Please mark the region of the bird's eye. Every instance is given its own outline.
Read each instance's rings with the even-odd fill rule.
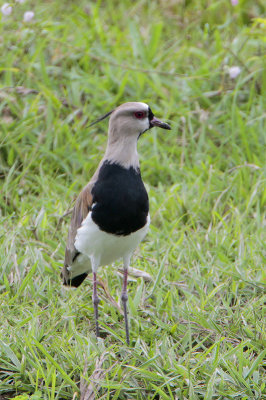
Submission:
[[[138,111],[134,113],[134,114],[137,119],[141,119],[145,117],[145,113],[141,111]]]

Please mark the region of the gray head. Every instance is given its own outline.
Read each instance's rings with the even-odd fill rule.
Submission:
[[[160,128],[169,130],[172,128],[166,123],[162,122],[156,118],[148,105],[144,103],[140,102],[128,102],[119,106],[115,109],[111,111],[99,118],[89,126],[91,126],[95,124],[110,116],[109,130],[119,132],[126,134],[135,134],[139,137],[141,134],[155,126],[162,127]]]
[[[92,125],[102,120],[110,115],[108,135],[108,144],[105,158],[111,159],[118,162],[125,166],[135,165],[133,166],[138,167],[138,160],[136,147],[138,138],[145,132],[155,126],[165,129],[170,130],[170,126],[166,123],[162,122],[156,118],[148,105],[141,102],[128,102],[119,106],[115,109],[97,120]]]
[[[164,129],[171,129],[169,125],[158,120],[154,116],[150,108],[147,104],[140,102],[130,102],[122,104],[118,107],[111,113],[109,125],[109,132],[114,134],[117,138],[122,135],[128,135],[138,137],[146,131],[150,129],[154,126],[160,127]]]

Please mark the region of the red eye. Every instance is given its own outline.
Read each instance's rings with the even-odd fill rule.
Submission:
[[[141,119],[145,117],[145,113],[141,111],[138,111],[134,113],[134,114],[136,118]]]

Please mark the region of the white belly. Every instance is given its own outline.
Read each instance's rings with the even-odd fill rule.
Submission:
[[[119,236],[101,231],[97,225],[93,221],[91,217],[91,211],[82,223],[81,227],[77,230],[77,234],[75,240],[75,247],[78,251],[91,260],[92,268],[94,271],[100,266],[108,265],[118,259],[123,258],[130,257],[138,245],[148,232],[150,218],[148,214],[146,225],[141,229],[126,236]]]

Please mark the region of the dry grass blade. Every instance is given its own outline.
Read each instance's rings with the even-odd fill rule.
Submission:
[[[73,211],[73,207],[72,207],[66,211],[63,215],[59,217],[54,233],[54,237],[56,233],[59,229],[64,219],[65,218],[70,215],[71,215]]]
[[[117,302],[114,299],[111,295],[108,287],[107,283],[103,281],[104,280],[98,278],[97,281],[98,286],[99,286],[103,289],[106,296],[106,297],[114,307],[118,310],[121,315],[123,315],[123,312],[121,308]],[[88,278],[92,281],[92,277]]]
[[[95,368],[92,374],[88,379],[90,381],[89,385],[87,380],[83,377],[81,379],[80,386],[80,390],[81,394],[80,396],[80,400],[91,400],[95,399],[95,394],[97,391],[100,384],[99,380],[108,372],[110,368],[106,370],[102,367],[105,360],[105,357],[106,353],[103,353],[99,359],[98,357],[95,364]],[[85,376],[87,369],[87,362],[85,362],[85,364],[83,373]]]
[[[128,270],[129,275],[130,275],[136,278],[143,278],[145,282],[149,282],[152,281],[152,278],[150,274],[145,271],[140,270],[132,267],[131,266]],[[119,268],[118,271],[122,273],[123,273],[123,269],[121,268]]]

